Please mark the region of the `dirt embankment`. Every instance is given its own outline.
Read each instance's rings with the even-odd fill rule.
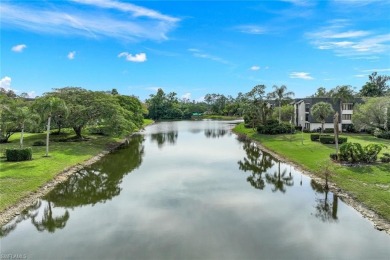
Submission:
[[[372,222],[374,227],[375,228],[381,231],[385,231],[386,233],[390,235],[390,222],[377,214],[377,213],[370,209],[366,206],[356,200],[352,195],[336,186],[334,183],[328,183],[330,191],[337,195],[343,202],[352,207],[359,212],[362,216],[366,218]],[[281,161],[293,165],[297,169],[307,176],[308,176],[315,181],[321,185],[325,185],[325,180],[310,172],[304,169],[299,165],[278,154],[263,146],[261,143],[254,141],[259,148],[264,151],[270,154],[277,159]]]

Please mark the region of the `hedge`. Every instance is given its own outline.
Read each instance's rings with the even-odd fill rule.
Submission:
[[[311,141],[319,141],[320,135],[321,134],[312,134],[310,135]],[[323,134],[323,135],[320,136],[322,137],[327,136],[331,136],[327,134]]]
[[[31,160],[32,158],[32,150],[29,146],[29,148],[17,149],[6,149],[6,155],[7,161],[22,161]]]
[[[324,144],[334,144],[335,142],[335,137],[333,136],[321,136],[320,140],[319,141]],[[343,137],[339,136],[338,141],[339,145],[340,144],[347,142],[347,137]]]

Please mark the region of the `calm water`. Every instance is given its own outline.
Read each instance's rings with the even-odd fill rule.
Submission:
[[[143,133],[132,138],[128,147],[107,156],[97,163],[80,171],[45,197],[1,229],[1,247],[2,259],[5,254],[18,254],[31,259],[183,259],[390,259],[390,236],[374,229],[373,225],[331,193],[325,193],[321,188],[290,165],[279,162],[250,143],[239,142],[231,131],[232,123],[219,121],[161,122],[150,127]]]

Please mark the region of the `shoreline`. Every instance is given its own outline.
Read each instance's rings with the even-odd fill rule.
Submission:
[[[329,190],[336,195],[345,203],[353,208],[361,214],[365,218],[369,220],[373,225],[373,227],[379,231],[383,231],[389,235],[390,235],[390,221],[387,220],[380,216],[374,211],[355,199],[352,195],[338,187],[332,182],[328,180]],[[313,173],[307,170],[302,166],[275,152],[264,146],[259,142],[249,137],[248,138],[250,141],[255,143],[261,150],[271,155],[278,160],[282,162],[290,164],[296,169],[300,171],[305,175],[309,177],[321,185],[325,185],[325,180],[319,177]],[[233,133],[238,134],[238,133],[232,130]]]
[[[69,177],[84,167],[92,164],[98,161],[103,157],[117,149],[128,142],[128,138],[130,138],[135,134],[139,133],[141,131],[138,131],[118,142],[112,143],[108,143],[106,148],[102,151],[96,155],[88,159],[81,163],[66,168],[57,174],[53,179],[46,183],[34,192],[32,192],[24,197],[18,202],[10,206],[1,212],[0,213],[0,226],[5,225],[15,217],[21,214],[21,212],[36,201],[44,196],[54,189],[56,185],[66,181]]]

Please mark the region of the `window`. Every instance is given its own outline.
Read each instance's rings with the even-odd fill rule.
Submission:
[[[351,103],[345,103],[343,104],[342,105],[342,109],[345,110],[353,110],[353,104]]]
[[[310,103],[306,103],[305,106],[305,112],[309,112],[310,110]]]
[[[351,120],[352,119],[352,115],[350,114],[342,114],[342,120]]]
[[[309,121],[309,114],[306,114],[305,117],[305,121]]]

